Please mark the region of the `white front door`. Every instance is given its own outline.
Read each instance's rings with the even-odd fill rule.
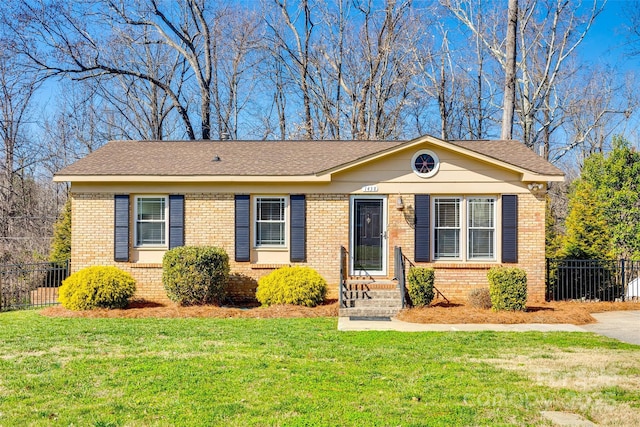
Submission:
[[[350,238],[351,268],[351,275],[386,275],[387,265],[387,220],[386,216],[387,200],[385,196],[352,196],[351,203]]]

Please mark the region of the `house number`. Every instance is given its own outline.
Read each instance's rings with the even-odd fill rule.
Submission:
[[[363,192],[376,192],[378,191],[378,187],[375,185],[370,185],[366,186],[363,186],[362,189]]]

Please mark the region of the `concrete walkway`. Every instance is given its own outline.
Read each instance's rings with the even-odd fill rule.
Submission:
[[[405,322],[394,318],[387,318],[384,320],[352,320],[347,317],[339,317],[338,322],[338,330],[343,331],[368,331],[372,330],[379,331],[425,332],[430,331],[435,331],[439,332],[448,331],[491,331],[514,332],[524,332],[528,331],[551,332],[559,331],[566,332],[588,332],[581,327],[570,324],[425,324]]]
[[[582,326],[585,330],[599,334],[628,343],[633,344],[640,345],[640,311],[611,311],[613,312],[593,313],[592,316],[599,322]]]
[[[394,318],[381,318],[377,320],[361,318],[338,317],[338,331],[400,331],[404,332],[449,331],[487,331],[520,332],[534,331],[541,332],[592,332],[633,344],[640,345],[640,311],[620,311],[591,314],[599,323],[580,326],[569,324],[423,324],[404,322]]]

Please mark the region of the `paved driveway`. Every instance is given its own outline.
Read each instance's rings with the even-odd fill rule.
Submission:
[[[491,324],[420,324],[404,322],[394,318],[366,319],[355,320],[348,317],[339,317],[338,322],[338,330],[345,331],[355,331],[376,330],[380,331],[389,330],[412,332],[431,331],[502,331],[521,332],[530,331],[551,332],[555,331],[572,332],[593,332],[628,343],[640,345],[640,311],[619,311],[615,312],[595,313],[591,315],[597,319],[598,323],[580,326],[569,324],[515,324],[511,325]]]
[[[623,342],[640,345],[640,311],[616,311],[614,312],[592,313],[592,316],[597,319],[598,323],[586,325],[582,326],[585,330],[623,341]]]

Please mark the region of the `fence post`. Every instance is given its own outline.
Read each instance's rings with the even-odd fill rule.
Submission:
[[[622,301],[625,301],[625,286],[626,288],[625,281],[626,277],[625,268],[625,259],[621,259],[621,283],[622,287],[621,292],[621,297]]]
[[[546,263],[546,299],[547,301],[551,301],[550,277],[550,260],[551,259],[547,258],[545,259]]]

